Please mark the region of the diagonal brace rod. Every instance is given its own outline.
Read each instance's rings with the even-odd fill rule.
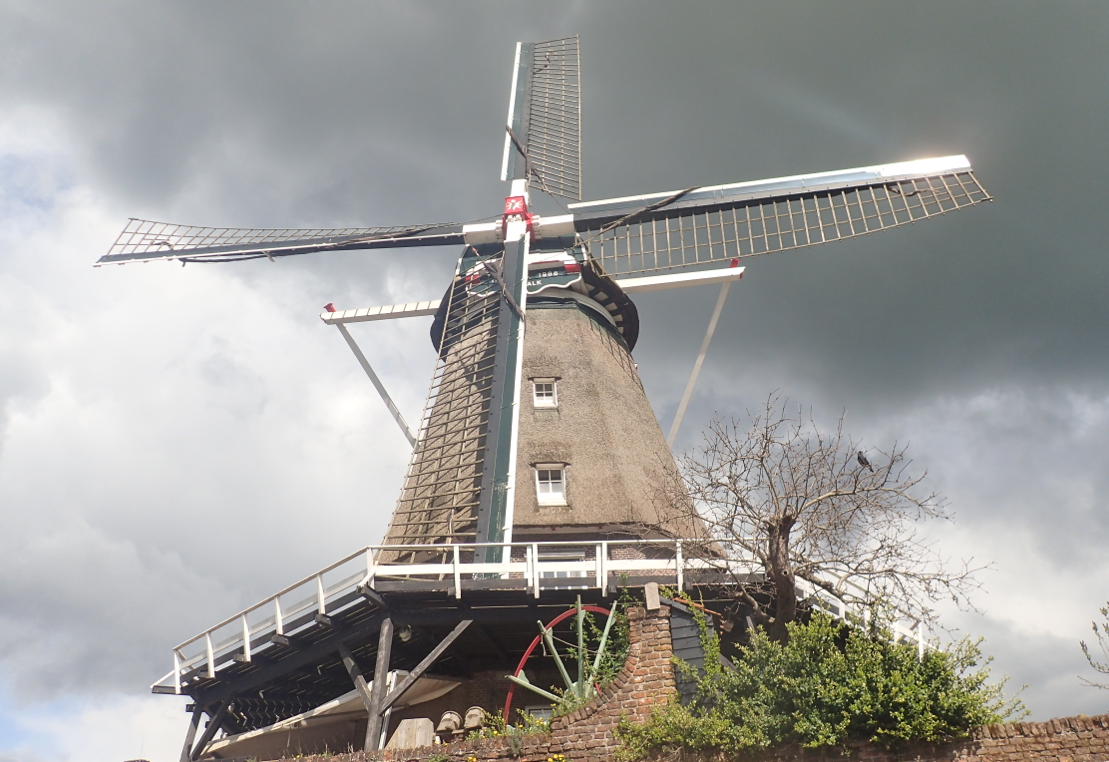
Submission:
[[[697,358],[667,438],[668,447],[673,447],[683,418],[690,400],[715,330],[731,285],[731,281],[727,281],[722,284],[721,289]]]
[[[217,733],[221,729],[223,721],[226,716],[230,703],[232,699],[229,697],[222,700],[219,704],[218,709],[213,712],[210,706],[207,710],[210,718],[204,731],[189,755],[189,760],[198,760]]]
[[[416,437],[389,395],[378,377],[345,325],[336,322],[336,326],[349,346],[386,405],[393,417],[412,446],[416,446]]]

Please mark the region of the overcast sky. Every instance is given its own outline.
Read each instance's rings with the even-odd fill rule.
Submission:
[[[1102,227],[1109,169],[1109,6],[1102,2],[600,2],[594,3],[184,2],[0,0],[0,655],[0,761],[177,759],[186,721],[181,698],[149,695],[147,686],[170,668],[170,646],[365,544],[380,542],[402,480],[407,445],[337,333],[315,317],[327,301],[348,308],[440,297],[457,251],[342,253],[218,266],[140,265],[93,269],[129,216],[204,225],[297,227],[464,221],[498,213],[505,188],[497,179],[514,43],[582,34],[585,198],[600,198],[965,153],[994,202],[867,238],[750,260],[744,280],[733,289],[678,445],[691,448],[714,413],[737,416],[777,388],[829,424],[846,409],[848,431],[877,448],[902,440],[950,500],[958,521],[933,533],[947,554],[994,562],[975,614],[949,613],[947,622],[984,642],[1037,718],[1107,711],[1109,694],[1078,686],[1087,670],[1077,644],[1109,593],[1107,489],[1109,485],[1109,259]],[[717,292],[704,289],[642,295],[636,360],[659,419],[668,428]],[[358,327],[356,335],[410,421],[418,418],[434,361],[426,319]]]

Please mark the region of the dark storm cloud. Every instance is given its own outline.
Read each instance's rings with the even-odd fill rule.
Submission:
[[[750,260],[745,280],[732,296],[723,330],[714,346],[714,360],[732,367],[786,354],[850,404],[862,399],[900,404],[917,395],[969,389],[1020,375],[1051,383],[1100,384],[1109,347],[1103,293],[1109,265],[1097,220],[1097,193],[1109,165],[1101,145],[1109,102],[1101,74],[1109,63],[1101,38],[1108,19],[1103,6],[1083,5],[1057,8],[935,5],[892,13],[887,6],[824,4],[796,14],[777,6],[762,13],[715,11],[670,29],[676,39],[702,38],[702,45],[669,46],[670,58],[653,56],[638,91],[618,96],[636,102],[655,127],[652,141],[623,139],[618,168],[638,167],[635,185],[647,185],[646,172],[664,172],[672,187],[966,152],[996,200],[987,206],[860,240]],[[669,347],[690,329],[671,315],[699,311],[679,294],[667,295],[655,339]],[[589,133],[589,145],[611,140],[611,129]]]
[[[744,334],[720,333],[716,358],[790,353],[818,367],[825,383],[891,401],[982,383],[1018,370],[1078,384],[1103,374],[1109,330],[1100,300],[1109,269],[1092,199],[1109,167],[1100,143],[1106,121],[1104,9],[1091,4],[1059,7],[943,4],[893,10],[873,4],[753,7],[725,4],[590,7],[576,12],[526,4],[510,15],[497,4],[360,6],[355,4],[73,4],[8,11],[5,101],[66,104],[66,115],[101,189],[114,188],[118,203],[140,215],[177,214],[189,222],[250,225],[365,224],[472,218],[496,212],[496,166],[512,42],[528,34],[584,32],[586,189],[597,197],[966,152],[997,199],[992,205],[877,237],[754,260],[728,315]],[[665,347],[699,326],[681,294],[667,298],[655,339]],[[374,267],[396,267],[388,257],[362,254],[360,274],[372,280]],[[437,293],[450,257],[433,268]],[[319,260],[290,266],[341,269]],[[428,258],[404,254],[419,269]]]

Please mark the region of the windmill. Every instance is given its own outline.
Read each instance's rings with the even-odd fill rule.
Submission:
[[[649,289],[722,282],[721,294],[668,440],[672,444],[732,280],[743,273],[735,264],[754,256],[839,240],[912,222],[989,199],[964,157],[955,156],[581,203],[581,111],[579,42],[577,37],[517,46],[500,178],[512,184],[497,222],[332,229],[237,229],[194,227],[132,219],[97,265],[157,260],[205,263],[278,258],[327,251],[448,245],[463,246],[452,283],[442,300],[394,308],[324,313],[324,321],[337,325],[369,319],[433,314],[437,363],[407,475],[387,536],[389,544],[497,543],[537,527],[650,526],[656,522],[644,503],[650,474],[621,455],[621,443],[642,465],[665,461],[667,449],[641,392],[630,355],[639,333],[638,315],[629,294]],[[531,212],[532,191],[572,200],[565,215],[541,217]],[[591,426],[612,434],[600,448],[588,447],[589,435],[570,426]],[[605,384],[574,376],[566,367],[584,365],[605,376]],[[537,348],[560,342],[571,358],[527,350],[534,341]],[[555,320],[555,310],[576,312],[572,320]],[[616,480],[629,484],[624,490],[601,485]],[[585,389],[606,399],[579,399]],[[407,435],[413,436],[385,395]],[[360,359],[384,393],[363,355]],[[596,365],[603,355],[617,360]],[[631,508],[614,512],[614,502]],[[531,511],[514,510],[525,501]]]
[[[581,202],[581,102],[579,40],[572,38],[517,45],[500,177],[511,185],[495,221],[333,229],[241,229],[198,227],[132,219],[97,265],[163,260],[205,264],[280,258],[319,252],[431,246],[462,247],[453,276],[440,300],[340,311],[329,305],[322,319],[340,330],[414,448],[403,486],[378,560],[416,564],[462,549],[471,561],[504,562],[507,543],[543,539],[581,540],[689,536],[696,528],[666,522],[652,506],[659,479],[674,465],[670,451],[731,284],[743,274],[742,262],[756,256],[846,239],[932,217],[990,199],[963,155]],[[722,287],[669,436],[664,436],[646,398],[631,355],[640,331],[633,297],[637,292],[717,283]],[[431,337],[438,356],[418,431],[412,432],[345,326],[351,322],[433,315]],[[567,200],[562,215],[538,215],[532,207],[533,192]],[[251,630],[244,612],[240,660],[251,661]],[[207,634],[206,676],[215,680],[218,653]],[[321,581],[319,616],[330,625]],[[181,667],[175,666],[173,692],[182,692]],[[278,604],[276,636],[285,638]]]

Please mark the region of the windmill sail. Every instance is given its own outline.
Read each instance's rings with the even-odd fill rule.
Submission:
[[[581,199],[581,110],[579,37],[575,37],[536,43],[519,43],[505,141],[501,180],[525,176],[534,181],[537,188],[551,194],[573,199]]]
[[[476,527],[485,452],[485,439],[491,404],[500,296],[497,285],[482,268],[486,257],[469,257],[460,260],[456,277],[440,307],[435,323],[440,360],[436,364],[409,470],[386,537],[386,544],[464,543],[476,541]]]
[[[184,262],[217,262],[280,257],[332,250],[448,245],[463,243],[462,225],[455,223],[399,226],[326,229],[221,228],[184,225],[131,218],[107,253],[96,262],[96,266],[158,260],[180,260]]]
[[[942,214],[990,199],[964,156],[957,156],[709,187],[569,205],[575,227],[606,271],[613,276],[661,271],[786,250],[853,237]]]
[[[525,240],[507,246],[468,247],[460,260],[454,281],[436,314],[432,332],[439,354],[406,480],[384,542],[391,545],[415,545],[502,542],[508,520],[508,481],[513,447],[511,412],[514,400],[521,314],[517,312],[524,299],[521,269],[526,267],[527,244]]]

